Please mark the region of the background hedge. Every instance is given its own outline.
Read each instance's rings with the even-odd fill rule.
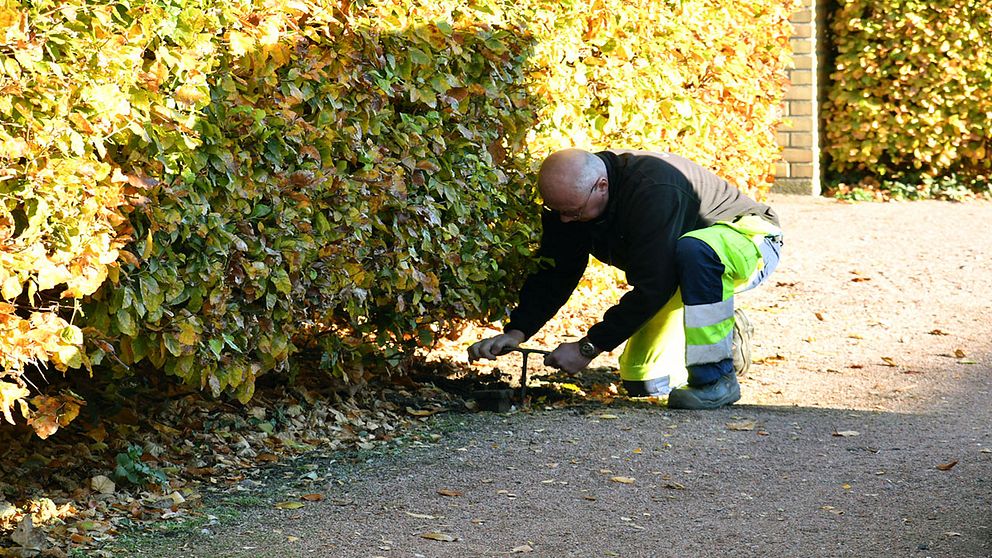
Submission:
[[[934,177],[957,175],[966,181],[983,180],[992,170],[992,33],[992,4],[979,0],[924,2],[897,0],[842,0],[831,24],[837,51],[836,70],[831,76],[828,102],[823,109],[829,169],[841,178],[871,177],[891,181],[915,176]]]
[[[253,3],[212,0],[49,1],[6,4],[0,10],[0,122],[0,256],[2,263],[0,409],[8,415],[17,400],[40,434],[48,435],[78,412],[78,399],[39,394],[29,401],[24,365],[47,362],[60,369],[88,367],[127,375],[145,367],[164,370],[202,388],[248,400],[261,373],[318,366],[355,383],[471,319],[501,319],[528,264],[537,234],[533,169],[548,151],[566,146],[651,148],[678,152],[704,163],[756,196],[769,186],[788,50],[790,7],[774,0],[716,3],[703,0],[560,2],[489,0]]]

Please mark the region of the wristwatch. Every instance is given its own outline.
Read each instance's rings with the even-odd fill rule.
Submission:
[[[583,357],[590,358],[594,358],[601,352],[586,336],[579,341],[579,349],[580,353]]]

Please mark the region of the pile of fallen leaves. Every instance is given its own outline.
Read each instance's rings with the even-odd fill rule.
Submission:
[[[260,393],[248,407],[203,398],[196,392],[157,402],[138,396],[112,415],[81,419],[41,444],[28,429],[0,431],[0,445],[6,449],[0,468],[0,531],[10,538],[0,538],[0,556],[65,556],[65,548],[86,547],[89,555],[100,556],[99,547],[117,535],[124,526],[184,518],[197,511],[204,491],[245,489],[252,474],[265,467],[309,452],[369,449],[392,440],[399,433],[412,431],[413,423],[442,410],[466,407],[436,387],[408,382],[409,387],[395,385],[349,398],[304,387],[276,388]]]
[[[112,556],[106,548],[124,530],[201,517],[205,493],[249,493],[265,485],[259,480],[286,463],[315,454],[370,449],[402,439],[431,438],[422,432],[426,419],[439,413],[479,411],[472,391],[495,386],[514,391],[513,410],[567,405],[592,399],[607,403],[617,396],[616,373],[612,368],[589,369],[577,378],[546,369],[536,356],[527,364],[530,374],[526,400],[519,399],[521,364],[519,354],[470,366],[464,361],[467,344],[498,331],[492,327],[468,327],[458,339],[449,340],[390,379],[350,395],[315,378],[301,378],[291,386],[260,386],[250,404],[210,399],[176,385],[122,386],[99,397],[89,395],[79,418],[43,442],[27,426],[0,429],[0,447],[4,447],[4,459],[0,461],[0,557],[64,557],[75,549],[89,556]],[[559,343],[579,338],[622,293],[624,287],[608,269],[593,267],[561,314],[527,345],[552,349]]]

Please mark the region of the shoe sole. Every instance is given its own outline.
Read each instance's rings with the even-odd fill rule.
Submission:
[[[743,376],[748,372],[751,362],[751,340],[753,332],[753,326],[745,313],[740,309],[735,309],[734,313],[733,346],[733,365],[737,376]]]
[[[668,407],[673,409],[692,410],[712,410],[731,405],[740,399],[740,389],[738,384],[734,390],[725,397],[714,401],[704,401],[695,396],[691,392],[683,390],[675,390],[669,396]]]

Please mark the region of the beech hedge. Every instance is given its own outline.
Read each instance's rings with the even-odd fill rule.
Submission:
[[[632,1],[559,2],[494,0],[222,2],[218,0],[138,0],[56,2],[47,0],[0,8],[0,196],[1,330],[0,409],[10,421],[15,401],[43,436],[69,421],[81,403],[72,396],[32,395],[22,376],[27,364],[133,373],[145,367],[164,370],[206,390],[248,401],[260,374],[315,366],[353,383],[473,320],[502,318],[530,262],[537,234],[533,170],[548,151],[566,146],[650,148],[678,152],[709,165],[754,196],[767,191],[778,150],[774,137],[785,83],[791,5],[765,0],[727,3]]]
[[[992,4],[979,0],[937,3],[896,0],[842,0],[831,24],[837,51],[836,69],[831,76],[828,101],[825,107],[825,147],[831,172],[840,177],[868,177],[869,184],[923,176],[918,185],[921,189],[935,178],[955,176],[967,182],[985,182],[992,169],[992,38]]]

